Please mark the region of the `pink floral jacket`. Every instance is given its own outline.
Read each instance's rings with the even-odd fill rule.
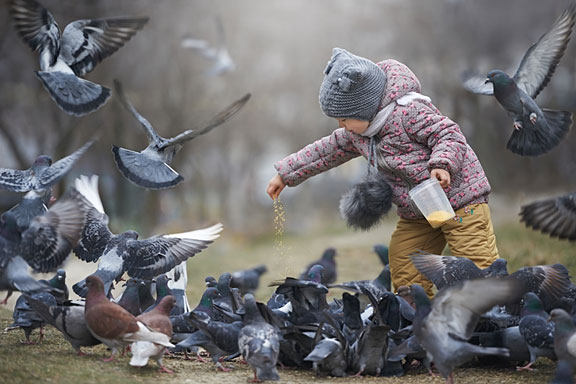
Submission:
[[[451,176],[451,185],[445,190],[454,210],[470,204],[487,202],[491,188],[476,154],[468,144],[458,125],[440,113],[434,105],[421,99],[416,99],[405,105],[397,104],[387,120],[383,128],[376,137],[379,171],[384,173],[393,190],[393,202],[398,208],[398,215],[404,218],[422,218],[421,213],[413,207],[408,192],[411,188],[430,177],[430,171],[435,168],[447,169]],[[333,168],[361,155],[368,159],[370,150],[370,138],[346,131],[344,128],[338,128],[330,135],[318,140],[295,153],[273,164],[287,186],[295,186],[315,175]],[[387,83],[380,109],[410,92],[420,92],[420,82],[410,69],[400,62],[389,59],[377,64],[387,73]]]

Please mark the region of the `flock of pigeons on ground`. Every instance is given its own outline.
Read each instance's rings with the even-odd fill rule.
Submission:
[[[33,329],[49,324],[57,328],[80,355],[81,348],[103,343],[111,350],[110,360],[129,346],[132,366],[145,366],[151,357],[168,373],[161,360],[165,353],[198,354],[199,348],[207,351],[218,369],[227,370],[226,361],[241,356],[253,368],[255,380],[278,380],[277,366],[311,368],[319,376],[373,375],[399,376],[420,363],[437,371],[451,383],[456,367],[490,357],[502,363],[518,365],[518,369],[527,371],[538,357],[545,356],[558,361],[554,383],[571,383],[576,365],[576,287],[571,281],[566,267],[560,264],[524,267],[509,275],[504,258],[499,260],[483,271],[466,258],[419,253],[411,255],[415,267],[436,285],[438,292],[432,301],[417,284],[393,294],[385,245],[373,248],[384,263],[382,272],[372,280],[337,283],[335,252],[331,247],[298,278],[289,277],[271,284],[277,288],[267,303],[257,302],[254,295],[266,266],[206,278],[206,289],[198,305],[192,310],[186,297],[187,277],[185,262],[220,237],[222,225],[143,239],[133,230],[112,234],[98,191],[98,176],[79,176],[60,199],[53,201],[51,189],[92,145],[93,139],[72,154],[53,163],[49,156],[39,156],[29,170],[0,169],[0,188],[26,194],[20,203],[2,214],[0,221],[0,290],[23,292],[15,305],[13,329],[22,328],[28,341]],[[35,73],[63,112],[81,117],[98,109],[112,96],[109,89],[81,78],[135,35],[149,19],[122,17],[73,21],[61,33],[51,13],[35,0],[12,0],[11,17],[20,37],[40,55],[40,71]],[[493,94],[514,119],[514,131],[507,146],[513,153],[532,157],[552,150],[567,134],[572,123],[571,112],[541,110],[533,100],[549,81],[567,46],[576,19],[576,7],[572,4],[527,52],[513,78],[500,71],[490,71],[485,82],[492,87],[478,86],[478,78],[468,77],[464,86],[477,93]],[[126,179],[148,189],[175,187],[183,178],[169,165],[184,143],[215,128],[240,110],[250,97],[248,93],[203,126],[168,139],[160,136],[128,100],[117,80],[115,89],[121,103],[139,121],[150,141],[140,153],[113,145],[115,164]],[[524,206],[521,215],[526,224],[558,238],[576,239],[575,194]],[[72,251],[82,261],[99,263],[95,272],[71,287],[84,300],[70,301],[63,263]],[[58,271],[51,280],[35,280],[28,271],[43,272]],[[113,288],[128,275],[124,293],[114,298]],[[330,290],[345,289],[340,299],[326,300]]]

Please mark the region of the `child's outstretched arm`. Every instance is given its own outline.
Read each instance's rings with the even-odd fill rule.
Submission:
[[[279,196],[281,192],[285,187],[286,185],[279,174],[277,174],[270,180],[266,191],[269,196],[274,200]]]

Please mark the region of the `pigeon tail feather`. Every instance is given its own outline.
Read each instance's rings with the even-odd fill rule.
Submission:
[[[103,214],[105,213],[98,189],[98,175],[93,175],[90,177],[84,175],[80,175],[74,182],[75,189],[87,199],[92,205],[96,209]]]
[[[546,122],[540,122],[538,127],[530,128],[525,127],[519,130],[514,130],[507,144],[507,148],[514,153],[524,156],[537,156],[548,152],[562,141],[566,136],[570,130],[572,123],[572,113],[565,111],[548,110],[544,109],[542,111]]]
[[[123,338],[124,341],[132,342],[141,341],[146,341],[157,344],[167,347],[171,348],[176,347],[170,342],[170,338],[166,335],[162,333],[153,330],[149,328],[143,323],[138,321],[139,330],[135,332],[130,334],[126,334]]]
[[[167,164],[159,160],[152,159],[141,153],[129,150],[113,145],[112,149],[117,167],[124,177],[133,183],[144,188],[155,189],[159,189],[170,188],[183,181],[183,177],[179,174]]]
[[[62,72],[53,72],[37,71],[35,75],[40,79],[52,98],[65,113],[79,117],[93,112],[97,110],[105,104],[111,94],[110,89],[77,77],[75,75]]]

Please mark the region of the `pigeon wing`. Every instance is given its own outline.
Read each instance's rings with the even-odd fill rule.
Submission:
[[[35,217],[28,228],[22,235],[22,239],[20,247],[22,255],[30,266],[37,272],[48,272],[59,267],[70,253],[78,241],[85,221],[88,204],[77,191],[71,189],[66,196],[56,202],[45,214]]]
[[[38,176],[39,187],[43,188],[47,188],[53,185],[57,182],[71,169],[74,164],[90,147],[94,142],[94,140],[90,140],[85,144],[77,150],[71,154],[55,162]]]
[[[520,214],[521,220],[527,226],[560,239],[576,240],[576,193],[572,193],[553,198],[535,202],[522,206]]]
[[[75,180],[75,189],[91,204],[86,215],[86,219],[79,242],[74,248],[74,252],[79,259],[88,262],[95,262],[102,256],[109,242],[113,236],[112,232],[108,229],[109,218],[104,212],[103,205],[100,198],[98,190],[98,176],[94,175],[89,178],[86,176],[82,175]]]
[[[148,18],[138,18],[116,17],[114,18],[92,19],[77,20],[67,25],[62,34],[60,56],[71,68],[77,76],[82,76],[91,71],[101,61],[115,52],[120,48],[128,41],[148,22]]]
[[[17,32],[20,36],[32,49],[37,51],[41,50],[46,46],[51,54],[50,60],[53,61],[57,58],[59,50],[60,32],[59,28],[52,15],[47,9],[34,0],[13,0],[10,11],[13,23]]]
[[[163,141],[154,129],[148,120],[143,117],[128,100],[124,93],[122,85],[119,80],[115,79],[114,84],[115,89],[120,101],[125,108],[137,119],[147,135],[150,143],[154,143],[160,145]]]
[[[14,192],[27,192],[34,189],[36,184],[36,180],[31,170],[15,170],[4,168],[0,168],[0,189],[8,190]]]
[[[486,83],[486,75],[481,75],[476,72],[472,71],[467,71],[462,74],[462,84],[465,89],[473,93],[483,95],[493,95],[494,91],[492,83]]]
[[[509,278],[483,278],[485,279],[466,280],[454,286],[441,290],[434,299],[431,311],[426,321],[430,323],[444,324],[448,333],[456,335],[466,340],[470,338],[481,314],[487,311],[496,305],[502,305],[520,298],[522,294],[521,284]]]
[[[571,4],[569,8],[563,12],[555,22],[550,30],[543,34],[535,44],[531,46],[524,56],[514,76],[513,77],[518,86],[534,99],[549,82],[567,47],[575,21],[576,15],[576,4]]]
[[[444,287],[453,285],[459,281],[479,278],[483,277],[482,270],[477,267],[472,260],[463,257],[435,255],[422,251],[410,255],[413,263],[417,270],[434,283],[439,290]]]
[[[210,131],[217,126],[223,123],[239,111],[247,102],[252,95],[248,93],[241,98],[237,100],[202,126],[197,129],[188,130],[172,138],[165,141],[159,149],[162,149],[173,145],[180,144],[193,139]]]
[[[143,240],[132,240],[127,243],[127,254],[125,258],[126,271],[131,278],[151,279],[160,274],[165,273],[172,269],[177,265],[205,249],[211,243],[218,237],[223,228],[222,224],[217,224],[204,229],[183,233],[170,235],[158,236]]]

